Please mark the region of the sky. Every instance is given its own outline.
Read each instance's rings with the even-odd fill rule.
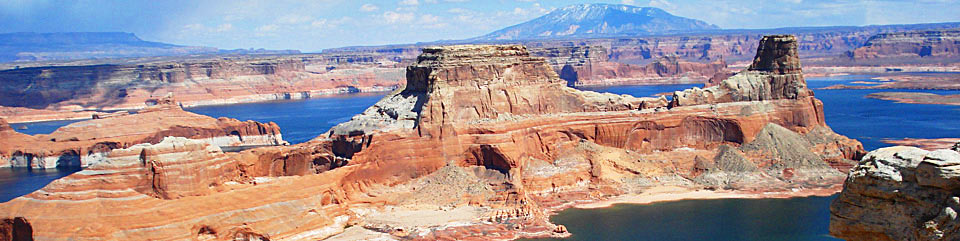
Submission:
[[[541,16],[556,8],[579,3],[611,3],[657,7],[679,16],[703,20],[727,29],[748,29],[785,27],[925,23],[934,22],[960,22],[960,0],[841,0],[835,1],[813,0],[628,0],[589,1],[581,0],[399,0],[391,1],[351,0],[50,0],[0,0],[0,32],[132,32],[144,40],[194,46],[208,46],[226,49],[246,48],[291,49],[313,52],[326,48],[349,46],[394,44],[463,39],[482,35]]]

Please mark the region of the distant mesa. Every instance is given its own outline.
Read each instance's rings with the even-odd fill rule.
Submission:
[[[558,9],[538,18],[519,24],[505,28],[470,40],[512,40],[581,37],[620,36],[627,35],[647,35],[694,32],[708,30],[718,30],[718,26],[699,20],[675,16],[659,8],[647,7],[639,7],[617,4],[582,4],[573,5]]]
[[[150,57],[161,56],[176,56],[200,54],[256,54],[261,53],[282,54],[300,53],[295,50],[275,50],[251,49],[221,50],[213,47],[193,46],[184,46],[158,42],[144,41],[132,33],[120,32],[69,32],[47,33],[19,32],[0,34],[0,62],[56,61],[88,59]]]

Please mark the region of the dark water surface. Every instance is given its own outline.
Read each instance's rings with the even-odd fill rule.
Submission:
[[[862,141],[866,150],[872,150],[893,145],[880,142],[884,139],[960,137],[960,107],[947,105],[917,104],[898,103],[891,101],[869,98],[864,97],[869,94],[880,92],[923,92],[943,95],[960,94],[958,90],[919,90],[897,89],[871,90],[827,90],[818,88],[860,80],[870,81],[870,76],[846,76],[848,77],[808,78],[808,86],[813,89],[817,98],[823,101],[825,118],[827,123],[835,132]]]
[[[357,93],[300,100],[267,102],[188,108],[187,111],[215,117],[228,117],[243,120],[252,120],[260,122],[274,122],[279,125],[284,139],[292,144],[302,143],[310,140],[327,131],[337,124],[347,121],[353,116],[362,112],[382,98],[386,93]]]
[[[39,189],[45,186],[49,183],[55,180],[73,173],[80,170],[79,168],[67,168],[41,169],[37,170],[26,168],[16,168],[4,167],[0,169],[0,202],[6,202],[20,196],[26,195]]]
[[[18,132],[31,135],[44,134],[49,134],[53,132],[60,127],[84,120],[62,120],[58,121],[45,121],[41,122],[21,123],[15,123],[9,125],[13,128]]]
[[[574,235],[571,240],[828,240],[829,203],[834,197],[811,197],[786,199],[759,199],[691,200],[642,205],[616,205],[610,208],[596,209],[567,209],[552,218],[555,223],[564,224]],[[848,77],[809,78],[808,82],[818,98],[823,100],[826,122],[838,133],[860,140],[868,151],[890,145],[879,142],[886,138],[936,138],[960,136],[960,106],[904,104],[865,98],[867,94],[886,91],[918,91],[914,90],[822,90],[817,88],[859,80],[870,80],[868,76],[846,76]],[[285,140],[295,143],[304,142],[317,136],[336,124],[347,120],[378,101],[385,93],[348,95],[304,100],[190,108],[188,111],[215,117],[225,116],[242,120],[273,121],[280,126]],[[71,171],[50,171],[44,172],[0,168],[0,202],[31,192]],[[697,84],[679,85],[594,87],[585,87],[581,89],[644,97],[703,85]],[[28,131],[51,131],[59,126],[47,123],[28,124]],[[924,91],[939,94],[960,94],[960,91]]]
[[[592,209],[567,209],[552,217],[551,222],[565,225],[573,236],[566,239],[545,239],[549,240],[838,240],[827,235],[829,211],[828,206],[835,197],[835,196],[780,199],[727,199],[705,200],[685,200],[641,205],[633,204],[618,204],[608,208]]]

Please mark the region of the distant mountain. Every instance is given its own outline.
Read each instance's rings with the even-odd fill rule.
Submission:
[[[0,62],[55,61],[87,59],[122,58],[189,55],[202,54],[259,54],[300,53],[295,50],[284,50],[280,51],[257,49],[220,50],[213,47],[191,46],[184,46],[158,42],[144,41],[132,33],[118,32],[82,32],[48,33],[20,32],[16,33],[0,33]]]
[[[675,16],[659,8],[634,6],[617,4],[582,4],[569,6],[555,10],[543,16],[517,25],[511,26],[470,40],[517,40],[555,38],[571,38],[621,36],[628,35],[632,36],[691,32],[720,29],[719,27],[699,20]]]

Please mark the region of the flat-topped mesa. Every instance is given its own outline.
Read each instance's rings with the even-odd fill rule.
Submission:
[[[788,35],[771,35],[763,37],[758,47],[756,56],[752,64],[745,70],[712,86],[702,89],[696,88],[675,92],[670,107],[686,106],[729,102],[777,100],[782,99],[798,99],[814,95],[807,87],[802,72],[798,56],[796,36]]]
[[[406,90],[415,91],[422,91],[433,90],[444,87],[469,86],[475,87],[481,85],[500,83],[517,85],[543,83],[561,83],[558,75],[545,63],[543,58],[531,57],[525,46],[520,45],[457,45],[453,46],[429,47],[423,49],[423,53],[417,58],[417,64],[407,67],[407,81]]]
[[[403,90],[389,95],[360,115],[331,129],[331,134],[355,136],[377,130],[397,127],[409,129],[416,127],[423,133],[431,132],[444,124],[459,123],[469,123],[481,120],[496,120],[515,116],[592,111],[636,110],[642,106],[654,106],[650,103],[666,103],[666,99],[645,98],[581,91],[567,87],[543,58],[530,56],[526,48],[519,45],[456,45],[424,48],[416,64],[407,67],[407,85]]]

